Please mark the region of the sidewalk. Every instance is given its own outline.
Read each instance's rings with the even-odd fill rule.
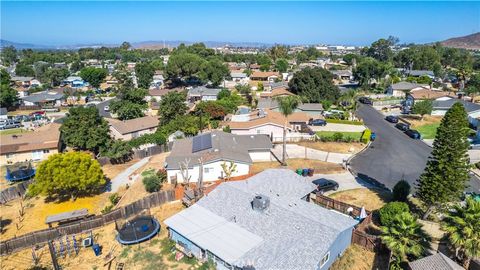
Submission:
[[[111,181],[111,185],[109,190],[107,191],[112,192],[117,192],[120,187],[124,187],[126,184],[130,184],[129,180],[129,176],[133,173],[138,169],[147,164],[150,158],[151,157],[146,157],[137,162],[118,175],[113,179]],[[138,179],[140,175],[135,175],[137,176],[133,177],[132,182]]]

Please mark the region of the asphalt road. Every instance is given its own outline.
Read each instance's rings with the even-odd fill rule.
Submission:
[[[109,107],[110,102],[114,100],[114,98],[112,99],[108,99],[110,100],[103,101],[97,104],[96,106],[99,111],[100,116],[104,117],[105,118],[112,118],[112,115],[104,110],[104,107],[108,105]]]
[[[350,162],[350,168],[360,177],[364,179],[369,178],[383,184],[388,188],[392,189],[397,182],[402,179],[406,180],[414,187],[415,182],[424,170],[427,161],[431,151],[431,147],[419,140],[414,140],[410,138],[402,132],[394,127],[394,125],[384,120],[384,116],[371,107],[363,104],[358,109],[357,114],[364,122],[367,127],[377,134],[376,140],[372,143],[370,147],[353,158]],[[480,179],[472,175],[468,191],[480,192]]]

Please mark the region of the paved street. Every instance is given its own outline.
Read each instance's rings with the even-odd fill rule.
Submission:
[[[114,98],[112,99],[106,100],[97,104],[96,106],[99,111],[100,116],[107,118],[112,118],[111,114],[108,112],[107,112],[104,110],[105,106],[109,106],[110,102],[114,100]]]
[[[423,171],[430,153],[431,149],[428,145],[421,141],[411,139],[393,126],[393,125],[384,120],[382,115],[373,108],[365,105],[361,105],[358,110],[357,114],[371,130],[377,134],[376,140],[371,144],[370,148],[359,154],[350,161],[350,166],[360,177],[364,178],[368,177],[382,183],[388,188],[392,188],[397,182],[403,178],[413,185]],[[470,183],[470,187],[466,190],[480,192],[480,180],[476,177],[472,177]]]

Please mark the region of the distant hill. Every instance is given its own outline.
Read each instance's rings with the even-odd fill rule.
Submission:
[[[12,46],[16,48],[17,49],[28,49],[28,48],[41,50],[44,49],[51,49],[54,47],[48,46],[35,44],[25,43],[21,43],[9,41],[1,39],[0,42],[0,48]]]
[[[442,45],[446,47],[460,48],[472,50],[480,50],[480,32],[461,37],[452,38],[441,42]]]

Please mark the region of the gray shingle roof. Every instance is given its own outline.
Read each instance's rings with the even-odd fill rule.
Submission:
[[[459,265],[455,262],[443,254],[442,253],[438,253],[433,255],[432,255],[409,263],[409,267],[410,266],[412,270],[429,270],[433,269],[438,270],[464,270],[464,268]]]
[[[222,90],[219,88],[208,88],[204,86],[199,86],[201,87],[196,87],[189,90],[188,92],[188,96],[216,96]]]
[[[320,103],[303,103],[299,105],[298,108],[299,109],[303,111],[322,111],[323,109],[323,105]]]
[[[233,161],[249,164],[253,163],[252,162],[248,151],[259,150],[268,150],[272,148],[272,144],[267,135],[262,134],[254,135],[236,135],[220,131],[211,131],[212,147],[204,150],[193,153],[192,152],[193,137],[175,141],[170,154],[166,159],[167,169],[179,169],[179,164],[187,159],[191,160],[188,166],[194,166],[199,164],[198,158],[202,157],[205,164],[218,160]]]
[[[234,261],[226,261],[240,267],[253,264],[256,269],[318,269],[318,264],[320,260],[329,250],[341,232],[349,230],[358,222],[347,216],[301,199],[315,189],[315,185],[308,180],[287,169],[269,169],[246,180],[223,183],[210,193],[197,202],[197,205],[262,239],[258,244],[252,236],[251,248]],[[270,199],[270,207],[262,213],[253,210],[251,206],[252,199],[258,194],[267,195]],[[202,246],[215,254],[223,252],[223,247]],[[164,222],[175,231],[175,222],[170,222],[173,217]],[[237,234],[233,230],[231,234]],[[191,228],[192,232],[197,229]]]
[[[4,107],[0,108],[0,115],[7,115],[8,111],[7,112],[7,108],[2,108]]]
[[[462,104],[467,112],[468,113],[475,111],[480,110],[480,104],[478,104],[458,99],[450,99],[446,100],[441,100],[433,101],[433,109],[436,110],[447,110],[454,104],[458,102]]]
[[[402,81],[391,85],[392,89],[395,90],[411,90],[418,87],[421,87],[422,85],[414,83]]]
[[[429,70],[410,70],[405,73],[411,76],[424,76],[424,75],[428,76],[432,76],[432,77],[434,76],[434,72]]]
[[[43,91],[41,92],[35,93],[31,95],[24,97],[20,98],[23,99],[25,101],[32,102],[32,103],[48,101],[60,100],[61,99],[65,96],[64,95],[63,93],[59,93],[52,91]]]

